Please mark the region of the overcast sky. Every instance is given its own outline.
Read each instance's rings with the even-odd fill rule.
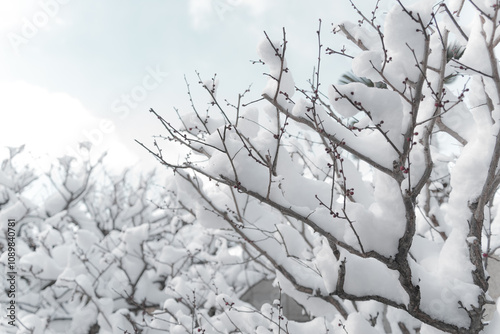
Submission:
[[[166,117],[175,117],[173,106],[183,110],[189,106],[184,79],[185,74],[194,89],[197,81],[195,70],[208,80],[215,72],[220,80],[219,95],[230,99],[253,83],[253,94],[258,97],[263,87],[262,73],[267,69],[260,65],[251,65],[250,60],[257,60],[256,46],[264,37],[264,30],[274,39],[281,39],[282,27],[286,28],[288,40],[288,61],[297,85],[306,86],[317,57],[316,31],[319,17],[323,19],[323,40],[331,47],[335,37],[330,33],[331,25],[352,16],[352,10],[347,1],[329,0],[318,0],[313,3],[300,0],[145,0],[141,1],[121,0],[50,0],[30,1],[0,0],[0,107],[2,118],[0,124],[0,146],[14,146],[26,143],[35,156],[42,154],[73,154],[78,148],[78,141],[92,140],[98,150],[108,150],[112,162],[125,165],[144,159],[148,156],[134,143],[134,139],[148,140],[153,135],[162,131],[148,111],[152,107]],[[347,68],[333,64],[331,69],[326,69],[326,77],[336,80]],[[196,97],[203,101],[201,90],[196,90]]]

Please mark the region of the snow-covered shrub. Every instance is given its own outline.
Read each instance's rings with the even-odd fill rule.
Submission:
[[[3,162],[0,176],[2,203],[0,214],[4,233],[0,237],[2,271],[12,272],[7,266],[8,250],[7,227],[8,219],[14,220],[16,258],[14,264],[17,275],[17,287],[14,299],[2,293],[0,300],[4,311],[12,299],[17,307],[15,328],[8,324],[8,318],[2,318],[2,331],[21,333],[141,333],[191,332],[205,325],[210,317],[223,313],[223,300],[236,300],[262,278],[273,277],[272,272],[257,261],[249,261],[247,252],[236,242],[228,240],[222,232],[206,230],[196,222],[194,215],[186,210],[183,203],[176,200],[175,194],[164,187],[164,179],[153,173],[140,176],[128,170],[117,176],[107,172],[101,159],[81,161],[68,157],[61,158],[44,173],[20,166],[16,161],[19,150],[11,149],[11,157]],[[8,291],[8,281],[2,280],[2,291]],[[249,310],[250,305],[240,302]]]

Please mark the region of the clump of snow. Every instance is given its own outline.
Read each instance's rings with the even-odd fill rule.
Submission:
[[[99,242],[99,238],[94,234],[86,230],[78,230],[76,233],[76,244],[84,253],[89,251],[91,247]]]
[[[40,251],[25,254],[19,261],[19,265],[24,271],[37,273],[36,274],[40,279],[55,280],[63,270],[58,263],[56,263],[54,259],[45,254]]]
[[[374,295],[383,296],[403,305],[408,303],[409,299],[408,295],[399,284],[399,272],[392,270],[388,270],[383,264],[376,260],[369,258],[365,259],[347,254],[342,254],[346,259],[345,265],[346,267],[346,273],[344,287],[345,292],[351,294],[358,296],[367,296]]]
[[[217,130],[221,126],[224,124],[224,120],[222,118],[215,115],[206,116],[200,115],[193,111],[182,116],[181,118],[186,130],[190,133],[196,136],[198,134],[206,132],[210,134]]]
[[[41,334],[45,333],[44,329],[46,328],[46,323],[47,323],[46,319],[43,319],[39,317],[35,314],[29,314],[22,317],[21,317],[20,321],[25,329],[25,330],[21,329],[17,332],[20,333]]]
[[[325,287],[329,294],[335,292],[337,284],[338,276],[338,267],[340,263],[336,260],[333,254],[333,251],[325,240],[323,240],[321,249],[316,255],[315,262],[318,269],[323,279]]]
[[[53,194],[46,199],[44,204],[45,208],[45,212],[50,216],[54,215],[60,212],[67,207],[68,201],[67,203],[67,198],[63,197],[63,195],[62,194],[58,192],[54,192]]]
[[[380,81],[381,77],[379,73],[382,68],[383,58],[383,54],[379,51],[363,51],[354,58],[352,62],[352,69],[354,74],[359,77],[364,77],[373,81],[374,82]]]
[[[84,302],[79,305],[76,311],[71,323],[69,330],[70,333],[79,334],[85,334],[89,333],[90,327],[95,324],[98,316],[98,312],[97,308],[94,303],[90,302],[86,303]]]
[[[472,116],[466,105],[462,102],[455,106],[451,112],[444,113],[441,117],[442,122],[454,131],[462,136],[465,140],[470,141],[472,138],[476,129],[475,128],[475,124]],[[452,93],[447,91],[447,95]]]
[[[386,68],[392,82],[397,85],[398,90],[403,91],[404,87],[401,83],[407,78],[416,83],[420,74],[419,65],[424,54],[424,49],[425,41],[421,26],[417,19],[420,17],[426,25],[430,20],[430,16],[434,2],[433,0],[426,0],[424,1],[418,1],[410,5],[405,5],[407,11],[404,11],[401,6],[395,5],[389,12],[386,17],[384,27],[384,40],[387,51],[388,62]]]
[[[285,60],[284,49],[282,42],[276,41],[271,41],[264,39],[259,44],[257,50],[261,59],[269,68],[269,73],[270,77],[268,81],[267,85],[263,91],[263,94],[267,94],[271,98],[277,97],[277,100],[280,105],[286,105],[287,98],[291,98],[294,94],[295,90],[295,83]]]
[[[0,170],[0,184],[3,185],[8,188],[12,188],[14,187],[14,183],[4,172]]]
[[[295,116],[300,117],[306,117],[307,111],[308,108],[312,107],[311,103],[302,98],[300,98],[294,105],[291,113]]]
[[[484,334],[495,334],[500,332],[500,299],[497,299],[496,304],[495,312],[494,312],[492,321],[489,322],[484,331]]]
[[[361,44],[365,46],[368,50],[377,49],[380,45],[380,40],[378,36],[374,33],[355,23],[348,21],[344,21],[339,24],[355,39],[357,45]]]
[[[467,45],[465,46],[465,50],[459,61],[467,67],[461,67],[459,71],[471,74],[475,74],[475,71],[479,71],[483,73],[491,73],[492,69],[489,61],[484,61],[484,57],[478,55],[487,55],[488,53],[485,37],[486,39],[487,37],[486,33],[491,31],[490,23],[481,16],[476,16],[473,22]],[[474,70],[467,70],[470,68]]]
[[[141,244],[146,240],[149,235],[149,231],[150,227],[149,224],[143,224],[135,227],[131,227],[127,229],[123,232],[123,242],[128,252],[132,254],[141,254]]]
[[[402,113],[402,104],[401,99],[396,92],[386,89],[368,87],[362,83],[352,83],[348,84],[329,88],[329,99],[335,111],[346,117],[352,117],[360,114],[368,116],[371,120],[370,125],[379,125],[382,130],[387,133],[390,139],[396,142],[401,140],[403,114]]]
[[[360,333],[367,334],[380,334],[380,332],[371,326],[366,319],[363,318],[360,314],[356,313],[351,313],[348,318],[344,323],[347,333],[358,334],[362,334]]]
[[[19,200],[14,204],[4,209],[0,213],[0,223],[3,231],[7,231],[8,225],[8,219],[14,219],[15,221],[19,221],[28,214],[29,211],[32,206],[24,200]]]
[[[213,80],[207,80],[203,81],[203,87],[207,89],[210,93],[211,97],[209,103],[216,103],[217,90],[219,85],[219,79],[214,79],[216,80],[211,79]]]

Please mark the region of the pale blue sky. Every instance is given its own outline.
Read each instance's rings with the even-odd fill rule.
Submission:
[[[24,142],[36,153],[65,154],[77,148],[77,142],[93,138],[100,150],[109,150],[114,159],[127,164],[146,157],[134,142],[135,138],[146,140],[161,130],[147,111],[151,106],[167,117],[174,117],[173,107],[186,108],[188,104],[183,76],[186,75],[194,89],[197,81],[194,71],[199,71],[206,80],[216,73],[220,80],[219,96],[231,98],[253,83],[253,96],[258,97],[263,87],[265,67],[250,64],[249,59],[257,59],[256,46],[264,37],[264,29],[274,39],[281,38],[282,27],[286,27],[288,38],[288,61],[297,85],[305,86],[315,64],[317,53],[316,31],[319,17],[323,19],[323,40],[327,45],[335,46],[330,25],[353,15],[347,0],[318,0],[313,3],[300,0],[148,0],[144,1],[54,0],[26,1],[0,0],[0,106],[2,121],[0,127],[0,145],[18,145]],[[336,82],[339,74],[348,69],[340,59],[325,63],[324,79]],[[201,91],[196,91],[202,102]]]

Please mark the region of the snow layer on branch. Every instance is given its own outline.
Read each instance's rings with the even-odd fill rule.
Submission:
[[[19,222],[24,216],[28,214],[29,210],[35,206],[23,198],[16,203],[1,211],[0,216],[0,224],[2,231],[8,231],[8,220],[13,219]]]
[[[338,279],[338,270],[340,263],[335,258],[332,250],[324,238],[322,241],[322,246],[320,250],[316,255],[315,262],[318,269],[323,279],[327,292],[330,293],[335,292]]]
[[[216,103],[217,90],[219,85],[219,79],[214,79],[216,80],[204,80],[203,83],[203,87],[207,89],[210,93],[212,95],[209,101],[209,103]]]
[[[287,326],[289,333],[335,333],[334,328],[330,323],[326,322],[321,318],[316,318],[312,320],[304,323],[292,321],[289,320]],[[268,331],[263,333],[269,334]]]
[[[261,127],[259,121],[259,109],[251,107],[242,108],[242,110],[239,121],[239,128],[241,132],[243,128],[243,130],[245,135],[251,138],[256,138],[259,131]]]
[[[312,103],[308,101],[307,101],[303,98],[299,98],[298,100],[293,107],[291,114],[298,117],[306,117],[306,115],[308,108],[312,108]]]
[[[318,317],[324,316],[328,321],[332,320],[338,312],[333,305],[320,298],[316,298],[310,294],[301,292],[294,287],[292,283],[288,280],[279,272],[277,272],[275,282],[279,282],[280,286],[287,295],[291,297],[295,300],[306,309],[310,312],[311,315]],[[323,289],[325,294],[327,294],[326,289]]]
[[[0,185],[4,185],[6,188],[13,189],[15,185],[14,181],[10,178],[7,175],[7,174],[0,170]]]
[[[150,224],[143,224],[138,226],[134,227],[127,228],[123,233],[123,237],[122,239],[129,253],[137,255],[141,253],[141,244],[148,238],[149,234]]]
[[[18,221],[25,216],[28,212],[28,210],[21,201],[17,201],[15,204],[3,210],[0,214],[0,226],[3,232],[8,230],[9,219],[14,219]]]
[[[47,320],[41,318],[34,314],[29,314],[25,316],[22,316],[19,322],[22,323],[25,328],[30,329],[29,334],[45,334],[44,329],[46,328],[46,324]],[[22,330],[20,330],[16,333],[28,333]]]
[[[51,250],[57,245],[61,244],[64,242],[63,237],[61,232],[53,228],[49,225],[46,225],[43,231],[42,231],[37,235],[37,239],[46,247]]]
[[[380,51],[363,51],[354,58],[352,62],[352,69],[354,74],[359,77],[364,77],[373,81],[374,82],[380,81],[381,77],[379,73],[382,67],[383,59],[383,53]]]
[[[386,316],[387,319],[391,325],[392,333],[399,333],[400,329],[398,325],[401,322],[406,324],[407,328],[418,328],[423,324],[418,320],[409,315],[406,311],[392,307],[387,307],[387,311]],[[439,334],[443,334],[441,331]]]
[[[181,117],[182,121],[185,126],[187,131],[195,136],[202,132],[207,132],[211,134],[212,133],[221,126],[224,125],[224,121],[221,116],[211,115],[210,117],[206,116],[204,117],[200,115],[193,111],[184,115]]]
[[[68,204],[67,200],[63,197],[61,193],[57,192],[55,192],[46,199],[44,204],[45,208],[45,212],[50,216],[54,215],[60,212],[65,208],[66,208]]]
[[[399,239],[404,231],[405,215],[401,201],[399,185],[387,176],[381,173],[376,173],[375,181],[377,186],[374,196],[365,198],[365,203],[347,203],[346,214],[353,224],[352,228],[346,218],[332,218],[332,212],[327,208],[319,205],[319,200],[328,203],[330,195],[330,187],[316,187],[313,192],[298,191],[305,188],[311,180],[289,179],[298,182],[294,195],[289,203],[296,203],[292,200],[295,196],[298,201],[293,209],[298,213],[306,216],[319,227],[339,240],[351,244],[354,248],[361,250],[356,236],[353,230],[353,227],[358,234],[365,251],[374,250],[387,257],[392,256],[397,252]],[[281,188],[284,193],[284,199],[288,199],[288,192],[290,182],[285,182]],[[334,212],[342,212],[342,205],[334,200],[332,210]],[[347,187],[355,187],[355,192],[360,192],[363,188],[349,182]],[[308,207],[303,206],[308,203]]]
[[[76,244],[84,253],[88,252],[93,245],[99,243],[99,238],[94,234],[86,230],[78,230],[76,233]]]
[[[179,261],[186,257],[188,253],[185,249],[175,247],[171,245],[165,245],[162,249],[160,254],[158,254],[155,260],[157,261],[157,271],[159,275],[171,275],[176,269],[175,264]]]
[[[491,30],[491,26],[489,22],[484,20],[483,16],[476,16],[472,25],[472,29],[464,53],[459,61],[467,67],[474,70],[470,70],[464,71],[464,67],[460,68],[460,71],[471,74],[475,74],[475,71],[479,71],[486,74],[492,73],[491,62],[487,60],[488,50],[486,44],[486,39],[488,34]]]
[[[282,42],[276,41],[271,41],[264,39],[259,44],[257,50],[260,57],[269,68],[269,73],[270,77],[266,86],[262,94],[266,94],[273,99],[277,93],[278,95],[277,100],[279,104],[283,106],[286,105],[286,97],[291,98],[295,91],[295,84],[292,76],[287,66],[286,60],[284,58]],[[278,80],[279,82],[279,88],[278,85]]]
[[[352,117],[359,113],[363,113],[370,117],[373,125],[380,124],[380,128],[386,133],[392,141],[396,142],[401,139],[403,114],[402,113],[402,103],[400,98],[397,93],[387,89],[382,89],[369,87],[362,83],[352,83],[329,88],[329,97],[334,109],[344,117]]]
[[[76,173],[67,175],[67,177],[64,183],[64,186],[65,190],[66,190],[72,194],[74,194],[82,190],[82,187],[85,187],[86,175],[87,174],[83,171],[76,171],[74,172]]]
[[[410,160],[411,166],[406,166],[410,168],[409,176],[410,182],[410,186],[413,187],[420,181],[424,174],[427,166],[427,162],[425,157],[425,153],[423,145],[416,144],[410,152]],[[408,179],[405,179],[402,183],[404,191],[408,188]],[[418,143],[416,136],[411,139]]]
[[[317,106],[316,111],[326,134],[338,140],[343,140],[349,148],[367,157],[376,163],[390,170],[393,168],[393,161],[398,159],[397,153],[390,145],[380,132],[376,131],[364,131],[358,134],[351,131],[330,116],[321,106]],[[402,145],[402,139],[394,144],[398,147]]]
[[[39,279],[55,280],[63,270],[57,262],[47,254],[42,253],[42,251],[36,251],[25,255],[21,258],[19,262],[19,266],[25,271],[29,272],[31,271],[35,273]]]
[[[374,177],[375,190],[374,195],[375,201],[370,207],[371,214],[375,217],[374,221],[367,221],[366,225],[373,225],[368,231],[373,231],[372,235],[367,233],[365,239],[370,247],[365,248],[365,250],[373,249],[383,255],[388,256],[394,255],[397,251],[399,238],[403,235],[405,229],[404,222],[406,221],[404,209],[404,205],[401,198],[398,184],[388,176],[380,172],[375,172]]]
[[[66,226],[66,224],[70,224],[69,218],[66,210],[62,210],[64,211],[59,212],[56,214],[46,219],[45,219],[44,223],[53,227],[56,229],[60,229]]]
[[[71,325],[68,330],[70,333],[77,334],[85,334],[89,333],[90,328],[95,322],[98,316],[98,312],[97,308],[94,303],[90,302],[88,303],[82,302],[76,309],[72,320]]]
[[[355,164],[351,159],[345,159],[343,162],[343,172],[346,179],[347,188],[351,188],[354,189],[354,196],[353,194],[354,202],[361,204],[366,208],[368,208],[373,204],[374,200],[374,191],[371,185],[363,180],[362,174],[358,168]],[[359,161],[356,162],[359,164]],[[355,160],[355,158],[352,159]]]
[[[465,140],[470,141],[472,138],[476,129],[475,130],[475,125],[474,120],[471,113],[463,102],[461,102],[452,108],[451,112],[444,113],[441,117],[442,122],[451,129],[463,137]],[[446,96],[453,96],[452,92],[446,88]]]
[[[108,330],[110,334],[122,334],[127,332],[131,333],[135,332],[134,326],[127,320],[127,316],[131,313],[126,309],[120,309],[116,311],[106,319],[100,313],[98,317],[98,322],[101,328]],[[107,320],[111,321],[111,328],[110,328]]]
[[[371,326],[365,318],[363,318],[361,314],[357,313],[351,313],[348,318],[344,325],[347,333],[352,334],[381,334],[378,330]]]
[[[278,163],[279,168],[278,169],[279,175],[275,178],[279,180],[278,187],[281,191],[281,196],[289,204],[291,204],[295,207],[306,207],[311,210],[315,210],[319,204],[318,198],[324,201],[330,201],[331,193],[331,187],[328,183],[312,179],[306,178],[293,168],[295,164],[290,158],[288,154],[282,154]],[[334,194],[333,202],[338,197]]]
[[[364,45],[368,50],[380,48],[380,40],[379,36],[366,29],[358,24],[349,21],[345,21],[338,25],[343,27],[351,36],[356,41],[355,44],[359,46],[360,45]]]
[[[396,4],[386,16],[384,28],[384,40],[387,51],[388,61],[385,72],[387,77],[394,83],[398,83],[402,82],[407,78],[416,83],[421,72],[416,65],[421,62],[424,52],[424,48],[425,42],[421,24],[417,21],[420,16],[424,25],[430,20],[430,16],[435,0],[422,0],[410,5],[405,5],[406,11],[404,11],[401,5]]]
[[[303,238],[300,234],[298,230],[291,226],[283,224],[277,226],[279,231],[277,238],[282,240],[285,245],[287,245],[287,255],[299,258],[307,258],[309,248]]]
[[[342,252],[341,258],[346,258],[345,267],[345,278],[344,289],[346,293],[358,296],[373,296],[375,295],[384,297],[403,305],[409,303],[409,298],[407,294],[401,286],[399,282],[399,273],[394,270],[388,270],[386,266],[377,260],[369,258],[363,259],[346,252]]]
[[[448,3],[448,7],[450,11],[451,12],[453,13],[458,11],[463,5],[463,0],[449,0]]]
[[[446,221],[454,228],[445,243],[440,257],[442,274],[459,279],[465,282],[472,283],[471,273],[473,266],[470,261],[467,240],[470,220],[472,213],[470,206],[476,201],[481,192],[486,179],[498,129],[498,123],[493,125],[487,106],[475,108],[473,115],[477,128],[476,134],[463,149],[455,165],[451,170],[451,179],[450,183],[453,189],[450,195],[445,217]],[[471,105],[480,105],[485,103],[482,83],[478,80],[473,80],[469,97]]]
[[[461,302],[468,307],[471,305],[478,306],[478,300],[477,296],[481,293],[480,288],[471,283],[466,283],[454,277],[444,277],[437,271],[432,272],[426,270],[418,264],[412,263],[412,272],[414,272],[413,283],[420,286],[421,300],[420,306],[422,310],[428,314],[432,314],[437,319],[451,323],[461,327],[469,327],[470,320],[465,310],[456,306]],[[432,282],[432,284],[420,284],[420,282]]]
[[[500,299],[497,299],[496,304],[495,313],[494,313],[492,321],[488,323],[488,324],[485,329],[482,333],[485,334],[495,334],[500,333]]]
[[[430,240],[417,235],[413,239],[411,250],[411,253],[418,263],[420,265],[427,271],[432,272],[436,271],[438,268],[439,253],[441,249],[442,245]]]
[[[492,17],[496,14],[495,13],[497,2],[496,0],[477,0],[479,1],[474,1],[474,4],[486,15],[490,15],[488,16]]]

